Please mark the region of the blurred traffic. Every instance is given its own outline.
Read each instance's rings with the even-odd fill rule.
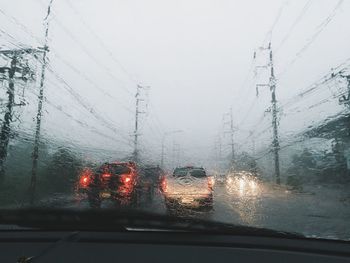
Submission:
[[[258,194],[260,189],[260,184],[257,176],[250,172],[242,171],[238,172],[234,172],[230,173],[226,176],[226,189],[228,193],[232,194],[236,194],[239,196],[253,196]]]
[[[212,170],[209,172],[203,167],[190,166],[177,167],[172,171],[165,171],[157,165],[145,164],[137,164],[134,162],[113,162],[109,163],[105,163],[95,168],[83,168],[78,177],[75,191],[76,199],[88,201],[90,207],[95,208],[101,207],[101,203],[106,200],[112,201],[114,207],[141,208],[144,206],[151,205],[156,197],[160,197],[168,213],[180,213],[185,210],[211,212],[214,208],[214,192],[223,189],[230,195],[241,197],[254,196],[259,194],[261,186],[257,174],[247,171],[231,171],[224,173],[219,173]]]

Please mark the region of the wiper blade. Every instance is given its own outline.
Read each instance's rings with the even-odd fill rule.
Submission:
[[[81,231],[120,231],[137,230],[150,231],[155,230],[178,231],[208,233],[235,235],[265,236],[274,237],[301,238],[305,237],[299,234],[240,225],[235,225],[187,217],[177,217],[147,212],[138,210],[120,209],[116,210],[104,209],[75,210],[67,209],[19,209],[11,210],[0,210],[0,224],[9,224],[24,227],[29,227],[48,230]]]

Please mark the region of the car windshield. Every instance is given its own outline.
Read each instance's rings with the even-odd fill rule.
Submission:
[[[228,224],[301,234],[308,238],[350,240],[350,1],[338,0],[230,0],[150,0],[146,1],[90,0],[79,1],[69,0],[0,0],[0,229],[2,222],[1,211],[40,208],[46,211],[70,209],[78,213],[82,211],[131,211],[143,216],[146,212],[158,215]],[[68,222],[62,221],[62,230]]]

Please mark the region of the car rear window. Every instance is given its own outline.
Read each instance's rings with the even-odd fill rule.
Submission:
[[[178,177],[186,176],[188,174],[192,176],[197,178],[206,177],[206,173],[204,169],[182,168],[176,168],[174,171],[173,176]]]
[[[130,168],[125,165],[117,165],[112,164],[108,165],[101,166],[100,173],[110,173],[114,175],[129,174],[131,172]]]
[[[159,170],[156,168],[147,168],[144,173],[145,177],[155,177],[159,174]]]
[[[186,176],[190,169],[188,168],[176,168],[174,171],[173,176],[176,177],[181,177]]]
[[[191,176],[198,178],[206,177],[206,173],[204,169],[193,169],[191,172]]]

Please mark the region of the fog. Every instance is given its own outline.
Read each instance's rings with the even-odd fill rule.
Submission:
[[[165,143],[167,161],[176,154],[180,156],[178,162],[203,164],[213,156],[214,143],[218,136],[222,137],[224,154],[229,153],[228,138],[224,136],[223,115],[232,107],[235,126],[235,145],[239,151],[250,151],[251,147],[246,141],[249,131],[266,128],[255,127],[265,110],[270,106],[270,90],[262,88],[257,98],[255,83],[268,83],[268,73],[254,77],[255,66],[268,64],[268,54],[258,49],[271,41],[274,54],[274,63],[277,80],[277,99],[281,105],[350,57],[349,11],[350,5],[349,1],[312,0],[308,1],[254,0],[242,1],[186,0],[167,1],[161,0],[140,1],[90,0],[53,0],[49,32],[49,68],[46,78],[43,123],[43,136],[81,147],[106,151],[114,150],[123,153],[118,156],[131,154],[135,113],[135,95],[137,85],[149,86],[148,92],[141,94],[145,100],[141,104],[139,141],[143,156],[159,162],[162,139],[165,133],[178,130],[182,132],[167,136]],[[18,45],[29,47],[43,46],[44,41],[44,24],[48,2],[43,0],[11,1],[1,0],[0,27],[0,49],[14,48]],[[300,124],[300,116],[304,116],[303,111],[289,119],[289,113],[285,110],[283,132],[297,133],[306,128],[315,116],[322,118],[341,112],[336,103],[329,103],[321,111],[325,113],[321,116],[311,112]],[[21,109],[21,121],[18,129],[28,134],[33,129],[36,106],[38,79],[26,91],[27,107]],[[266,147],[271,136],[268,132],[265,137],[260,137],[261,147]],[[106,123],[111,124],[116,130],[109,129]],[[59,75],[64,82],[58,80],[55,74]],[[264,123],[271,122],[269,118],[265,118]],[[255,50],[258,56],[253,60]]]

